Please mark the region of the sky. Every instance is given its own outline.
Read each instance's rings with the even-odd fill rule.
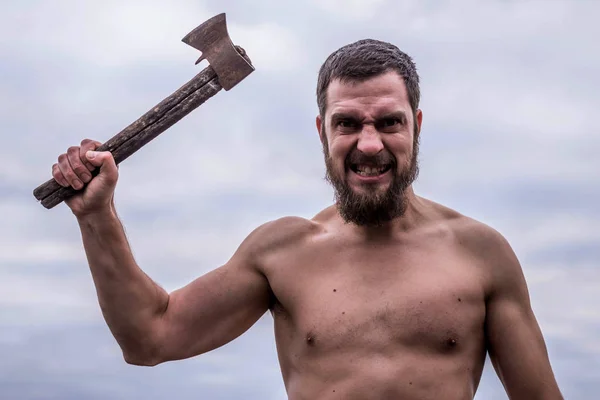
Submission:
[[[188,32],[212,16],[226,11],[230,38],[248,52],[257,70],[229,93],[224,90],[121,164],[115,202],[136,259],[144,271],[170,292],[226,262],[246,235],[263,223],[289,214],[309,218],[332,203],[334,193],[324,180],[323,156],[314,123],[317,112],[315,92],[318,69],[327,56],[341,46],[365,37],[391,41],[414,58],[421,78],[423,121],[417,193],[494,227],[506,237],[522,263],[534,310],[546,340],[552,366],[565,399],[596,399],[600,386],[600,162],[600,140],[596,110],[600,108],[600,53],[598,49],[600,3],[592,0],[476,0],[446,1],[420,0],[188,1],[0,1],[0,399],[239,399],[285,399],[275,348],[272,319],[268,313],[240,338],[206,355],[149,368],[127,365],[102,318],[74,216],[64,204],[47,211],[32,196],[33,189],[50,178],[56,157],[85,138],[106,141],[207,66],[194,64],[199,52],[180,41]],[[508,398],[488,361],[476,400]]]

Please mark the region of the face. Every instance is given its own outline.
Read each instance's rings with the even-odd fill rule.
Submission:
[[[420,110],[413,116],[403,79],[394,71],[357,83],[342,83],[338,80],[332,81],[327,91],[327,105],[325,118],[317,117],[317,125],[322,141],[326,167],[326,179],[334,188],[339,212],[345,221],[361,226],[378,226],[404,214],[407,205],[406,192],[418,175],[418,139],[422,118]]]

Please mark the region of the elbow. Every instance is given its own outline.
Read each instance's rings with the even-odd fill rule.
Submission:
[[[118,344],[121,349],[123,358],[126,363],[130,365],[139,366],[152,367],[162,363],[164,360],[163,353],[164,353],[162,344],[158,341],[156,336],[151,336],[147,334],[138,334],[136,335],[120,336],[116,336]]]
[[[123,355],[124,360],[127,364],[135,366],[153,367],[161,363],[161,362],[157,357],[153,357],[145,356],[129,353],[124,352]]]
[[[158,365],[163,362],[156,351],[131,351],[123,350],[122,352],[124,360],[127,364],[136,366],[153,367]]]
[[[123,359],[128,365],[151,367],[158,365],[166,361],[165,358],[164,344],[157,335],[158,327],[155,325],[145,327],[144,332],[138,329],[135,335],[131,334],[116,337],[122,352]]]

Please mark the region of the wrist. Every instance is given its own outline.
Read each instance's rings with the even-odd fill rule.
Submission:
[[[112,204],[108,205],[108,206],[80,213],[74,213],[77,220],[79,224],[84,224],[98,222],[106,221],[112,219],[116,217],[116,213]]]

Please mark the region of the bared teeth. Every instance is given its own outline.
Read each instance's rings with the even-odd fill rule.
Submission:
[[[366,176],[375,176],[381,174],[386,168],[386,166],[377,167],[373,167],[357,165],[357,171],[359,175]]]

